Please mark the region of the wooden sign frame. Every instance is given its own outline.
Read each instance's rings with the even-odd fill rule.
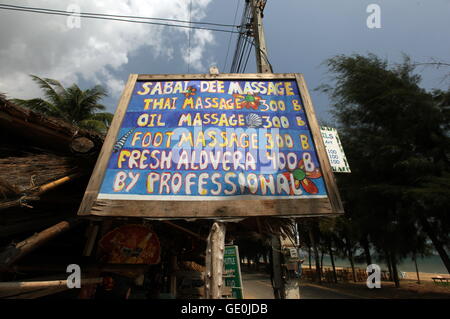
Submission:
[[[301,216],[315,216],[339,214],[343,213],[343,207],[332,170],[330,165],[312,103],[303,75],[294,73],[285,74],[222,74],[218,75],[198,74],[170,75],[143,75],[131,74],[126,85],[120,100],[113,120],[91,177],[81,205],[78,212],[80,216],[138,217],[163,219],[186,218],[215,218],[265,216],[282,216],[286,217]],[[220,200],[191,201],[181,200],[177,201],[167,200],[106,200],[97,198],[104,177],[108,162],[119,133],[120,127],[132,95],[136,82],[143,80],[151,81],[202,80],[289,80],[296,81],[303,104],[323,176],[328,198],[282,199],[255,199],[233,200],[228,199]]]

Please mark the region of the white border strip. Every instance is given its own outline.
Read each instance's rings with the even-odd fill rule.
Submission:
[[[165,196],[157,195],[143,195],[121,194],[115,194],[99,193],[97,199],[124,200],[150,200],[167,201],[171,200],[176,201],[197,201],[220,200],[264,200],[269,199],[273,200],[276,199],[294,199],[317,198],[327,198],[327,195],[312,195],[290,196],[270,196],[248,195],[224,196],[197,196],[175,195],[169,195]]]

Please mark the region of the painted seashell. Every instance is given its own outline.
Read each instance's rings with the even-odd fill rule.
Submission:
[[[258,114],[252,113],[248,115],[247,115],[245,119],[246,121],[247,126],[253,128],[258,127],[262,125],[262,119]]]

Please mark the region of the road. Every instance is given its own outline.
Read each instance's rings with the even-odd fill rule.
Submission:
[[[273,299],[273,292],[269,275],[260,273],[243,273],[244,295],[245,299]],[[301,299],[352,299],[357,298],[357,296],[349,295],[330,288],[324,287],[314,284],[306,283],[302,283],[300,287],[300,293]]]

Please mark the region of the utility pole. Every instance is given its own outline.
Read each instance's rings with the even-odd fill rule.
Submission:
[[[272,264],[272,284],[275,298],[280,299],[300,299],[300,295],[298,282],[298,278],[290,276],[293,272],[287,270],[287,257],[283,255],[284,248],[289,249],[286,245],[286,240],[277,235],[272,235],[271,246],[272,254],[271,258]],[[262,19],[264,10],[267,0],[245,0],[250,2],[252,17],[253,36],[255,40],[255,48],[257,68],[257,73],[272,73],[273,71],[268,58],[267,50]]]
[[[251,5],[253,21],[253,33],[255,40],[255,48],[257,67],[257,73],[272,73],[270,65],[268,61],[267,49],[266,44],[262,19],[263,19],[263,13],[267,0],[251,0]]]

